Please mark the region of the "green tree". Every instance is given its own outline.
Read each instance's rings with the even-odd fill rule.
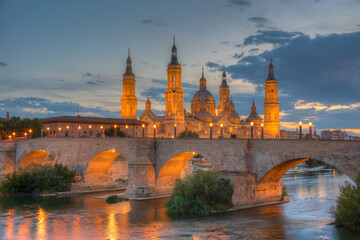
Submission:
[[[178,179],[176,180],[173,192],[167,204],[170,213],[181,214],[208,214],[212,210],[224,210],[229,209],[232,205],[233,186],[229,180],[220,178],[220,173],[213,170],[206,171],[198,170],[197,172],[182,179]]]
[[[110,127],[105,129],[105,136],[110,137],[114,137],[114,127],[112,126]],[[117,133],[117,137],[125,137],[125,132],[121,131],[120,132],[120,128],[116,128],[117,130],[116,129]]]
[[[1,122],[0,127],[0,131],[1,139],[5,139],[14,132],[16,137],[20,137],[24,136],[25,131],[26,132],[28,133],[31,128],[32,131],[32,136],[33,138],[40,137],[41,135],[41,129],[43,128],[43,124],[41,122],[38,118],[31,119],[27,118],[22,119],[19,117],[13,116],[8,120]]]
[[[335,225],[340,227],[344,227],[350,230],[356,231],[360,232],[360,177],[360,173],[355,181],[355,185],[350,184],[349,182],[345,182],[346,185],[340,186],[340,194],[337,199],[336,207],[333,206],[330,210],[331,215],[335,218]]]
[[[195,132],[191,131],[188,131],[187,133],[187,137],[190,138],[199,138],[199,134]],[[178,138],[185,138],[185,131],[181,132],[178,136]]]

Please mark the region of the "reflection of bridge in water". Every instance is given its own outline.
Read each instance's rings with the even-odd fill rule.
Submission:
[[[281,177],[292,167],[302,162],[313,159],[332,165],[354,180],[360,171],[360,142],[344,142],[284,140],[214,139],[164,139],[130,138],[82,139],[68,139],[41,138],[28,140],[0,142],[0,177],[19,166],[25,166],[33,162],[37,163],[56,162],[66,165],[77,172],[81,178],[82,184],[92,185],[110,183],[118,180],[128,179],[127,195],[131,197],[157,196],[171,193],[174,180],[180,177],[181,172],[188,161],[198,154],[204,157],[217,169],[234,183],[234,195],[233,200],[235,205],[250,204],[256,202],[264,202],[281,199]]]

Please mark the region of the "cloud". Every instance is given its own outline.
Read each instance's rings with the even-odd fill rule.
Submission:
[[[293,39],[300,36],[304,36],[304,34],[300,32],[288,32],[280,30],[258,30],[256,35],[252,35],[245,38],[243,44],[244,46],[251,45],[259,45],[269,43],[267,44],[272,44],[276,46],[283,45],[288,43]]]
[[[27,113],[40,114],[51,114],[55,112],[53,111],[49,111],[46,107],[43,107],[39,108],[23,108],[23,111]]]
[[[242,44],[235,44],[234,46],[238,48],[241,48],[242,46]]]
[[[145,19],[147,20],[142,20],[141,23],[146,24],[154,22],[153,21],[153,19]]]
[[[247,19],[248,21],[255,24],[257,28],[267,27],[268,28],[273,28],[269,25],[271,25],[271,21],[266,18],[260,17],[252,17]]]
[[[86,84],[91,85],[95,85],[99,86],[104,85],[104,81],[98,80],[94,81],[87,81]]]
[[[151,24],[155,26],[163,27],[166,26],[165,22],[163,21],[151,19],[144,19],[146,20],[142,20],[141,23],[144,24],[149,24],[147,25]]]
[[[88,72],[88,73],[83,74],[82,77],[92,77],[94,75],[92,74]]]
[[[239,59],[243,57],[244,55],[244,53],[238,54],[237,53],[233,55],[233,58]]]
[[[0,66],[4,67],[9,66],[4,62],[0,62]]]
[[[294,104],[294,108],[297,109],[312,109],[316,111],[322,110],[326,110],[328,107],[323,104],[319,102],[310,102],[306,103],[305,100],[299,100]]]
[[[251,0],[229,0],[228,2],[228,6],[237,6],[242,7],[242,8],[251,6],[252,2]]]
[[[360,103],[354,103],[356,104],[344,105],[333,105],[329,107],[326,111],[332,111],[342,109],[352,109],[360,107]]]

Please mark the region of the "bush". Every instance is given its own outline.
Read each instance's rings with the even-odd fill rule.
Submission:
[[[340,186],[340,194],[337,199],[336,207],[333,206],[330,210],[331,215],[335,218],[335,225],[340,227],[344,227],[350,230],[355,231],[360,231],[360,173],[355,181],[355,185],[351,185],[349,182],[345,182],[345,186]]]
[[[122,196],[114,195],[110,195],[112,196],[108,196],[106,199],[107,202],[110,203],[115,203],[124,201],[128,201],[128,199]]]
[[[68,167],[61,164],[48,164],[42,165],[33,163],[28,166],[24,168],[20,167],[15,171],[11,173],[6,175],[4,180],[1,184],[1,192],[6,194],[27,193],[51,193],[56,192],[69,191],[71,187],[71,183],[74,182],[75,176],[75,171],[71,171]]]
[[[177,179],[175,183],[173,192],[167,204],[170,213],[181,214],[207,214],[214,210],[225,210],[232,207],[231,199],[233,194],[233,186],[231,185],[229,180],[219,178],[220,174],[219,172],[213,170],[207,171],[198,170],[195,174],[187,176],[183,180]]]
[[[187,138],[199,138],[199,134],[195,132],[191,131],[188,131],[187,134]],[[185,138],[185,131],[181,132],[178,136],[178,138]]]

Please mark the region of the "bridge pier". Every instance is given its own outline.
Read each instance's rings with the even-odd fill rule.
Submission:
[[[0,144],[0,181],[2,181],[7,173],[11,173],[14,170],[15,166],[14,166],[16,155],[16,147],[15,142],[11,141],[12,142],[2,142],[2,144]]]

